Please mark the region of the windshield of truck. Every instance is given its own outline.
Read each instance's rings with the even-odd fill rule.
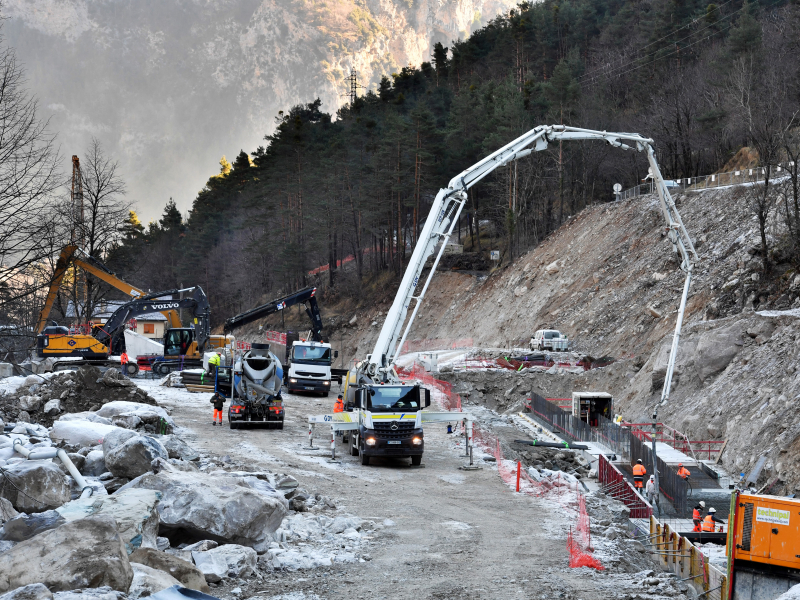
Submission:
[[[368,410],[375,412],[415,411],[419,409],[419,388],[412,386],[377,386],[367,389],[368,397]]]
[[[558,339],[562,336],[560,336],[560,332],[556,331],[548,331],[544,333],[544,338],[549,340],[550,339]]]
[[[299,364],[310,364],[331,365],[331,352],[330,348],[318,346],[294,346],[292,352],[292,361]]]

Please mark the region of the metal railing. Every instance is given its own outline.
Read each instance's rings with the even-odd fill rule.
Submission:
[[[630,518],[649,518],[652,514],[652,508],[648,502],[637,493],[626,478],[602,453],[598,459],[598,480],[602,486],[601,491],[607,495],[624,503],[631,511]]]
[[[766,167],[754,167],[728,172],[695,177],[672,179],[664,179],[669,191],[676,190],[701,190],[753,183],[763,182],[766,174]],[[618,194],[618,199],[623,200],[655,193],[655,187],[652,180],[623,191]],[[786,165],[776,165],[771,168],[770,179],[781,179],[788,175],[788,168],[794,166],[793,162]]]

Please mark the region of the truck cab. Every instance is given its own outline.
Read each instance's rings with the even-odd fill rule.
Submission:
[[[430,405],[430,391],[417,385],[379,385],[371,384],[354,389],[355,410],[358,414],[358,426],[357,434],[350,437],[350,455],[361,455],[361,465],[368,465],[372,457],[410,457],[413,465],[420,465],[424,450],[424,436],[422,426],[421,411]]]
[[[338,351],[333,351],[329,343],[310,341],[293,341],[289,354],[286,382],[289,393],[300,392],[315,392],[327,397],[331,386],[331,367],[333,359],[338,357]]]

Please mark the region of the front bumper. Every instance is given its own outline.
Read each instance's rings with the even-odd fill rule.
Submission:
[[[304,391],[327,392],[331,389],[330,380],[315,379],[297,378],[291,377],[287,382],[287,389],[290,391]]]
[[[367,430],[361,434],[363,440],[362,445],[365,456],[421,456],[424,452],[424,437],[421,429],[417,429],[409,433],[405,432],[395,435],[385,435],[381,433],[377,433],[372,430]],[[376,441],[375,445],[367,445],[366,441],[370,438],[374,438]],[[416,437],[422,440],[420,444],[414,444],[412,440]]]

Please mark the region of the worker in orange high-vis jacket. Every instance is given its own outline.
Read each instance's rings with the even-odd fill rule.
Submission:
[[[641,459],[637,459],[637,464],[633,468],[634,484],[635,488],[641,490],[644,486],[644,479],[647,473],[647,471],[643,464]]]
[[[693,509],[692,518],[694,525],[693,532],[701,532],[702,518],[703,520],[702,513],[705,508],[705,501],[700,501]]]
[[[679,463],[678,467],[677,475],[684,479],[684,480],[690,477],[690,471],[684,467],[682,463]]]
[[[126,365],[129,361],[129,357],[125,351],[123,351],[120,356],[121,372],[124,375],[126,371]]]
[[[344,407],[343,398],[342,394],[339,394],[335,403],[334,406],[333,412],[335,413],[339,413],[344,412]]]
[[[714,532],[716,527],[715,523],[725,524],[725,521],[719,519],[715,516],[716,508],[710,507],[707,516],[703,519],[702,530],[704,532]]]

